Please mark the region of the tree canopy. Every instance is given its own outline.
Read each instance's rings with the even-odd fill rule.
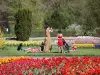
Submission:
[[[14,16],[19,9],[30,9],[28,10],[32,11],[32,29],[43,29],[44,25],[47,24],[48,24],[54,28],[57,29],[59,28],[64,29],[69,26],[73,24],[76,24],[81,26],[83,31],[83,32],[88,34],[88,32],[97,31],[100,29],[100,14],[99,16],[100,10],[100,1],[98,0],[0,0],[0,14],[5,12],[6,13],[8,14],[5,19],[8,24],[10,25],[11,29],[13,28],[15,24],[15,20]],[[0,20],[2,20],[1,18]],[[0,23],[1,25],[1,21]]]

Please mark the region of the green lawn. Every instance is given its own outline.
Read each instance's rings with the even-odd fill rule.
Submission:
[[[79,48],[75,51],[71,51],[68,53],[67,51],[65,54],[59,53],[57,53],[57,48],[53,49],[51,53],[39,53],[41,52],[37,53],[27,53],[23,51],[18,51],[17,52],[16,47],[6,47],[8,48],[4,50],[0,50],[0,56],[100,56],[100,49],[97,49],[91,48],[92,49],[88,48]],[[24,48],[25,48],[25,47],[24,46]]]

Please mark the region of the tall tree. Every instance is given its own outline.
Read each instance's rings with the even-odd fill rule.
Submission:
[[[98,36],[100,36],[100,1],[98,0],[88,0],[89,10],[90,8],[89,12],[90,10],[91,18],[93,19],[90,19],[92,23],[91,24],[93,28],[97,28],[96,29]]]

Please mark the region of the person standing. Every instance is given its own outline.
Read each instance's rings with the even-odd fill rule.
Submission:
[[[53,32],[53,29],[51,28],[47,25],[46,24],[45,35],[45,41],[44,52],[50,52],[51,50],[52,45],[51,44],[51,37],[50,33]]]
[[[60,30],[59,29],[57,37],[58,39],[58,52],[62,51],[60,52],[64,53],[63,44],[63,36]]]

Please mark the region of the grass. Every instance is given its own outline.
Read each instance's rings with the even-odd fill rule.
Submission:
[[[7,49],[4,50],[0,50],[0,56],[100,56],[100,49],[90,48],[79,48],[75,51],[71,51],[68,53],[67,51],[65,54],[59,53],[57,53],[57,48],[54,48],[51,53],[40,53],[42,52],[34,53],[27,53],[23,51],[17,51],[16,48],[18,47],[14,47],[10,46],[12,47],[8,46]],[[24,48],[26,48],[25,46]]]

